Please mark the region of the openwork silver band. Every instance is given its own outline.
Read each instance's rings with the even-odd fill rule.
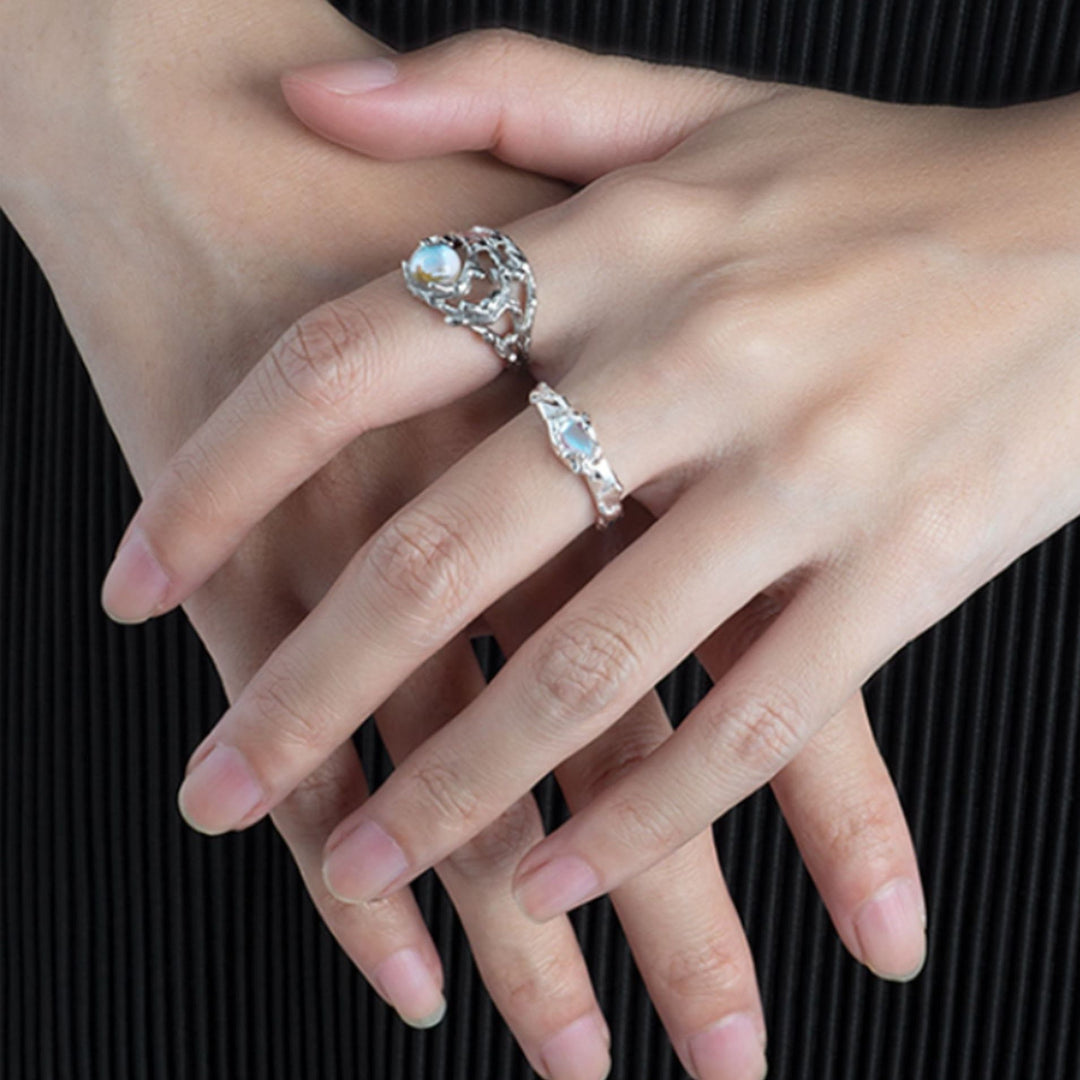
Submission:
[[[407,287],[412,294],[442,313],[446,323],[466,326],[487,340],[508,367],[521,367],[527,363],[537,299],[532,269],[520,248],[507,236],[492,228],[475,225],[465,233],[453,233],[425,238],[401,265]],[[486,282],[492,287],[486,291],[476,282]]]
[[[602,529],[622,514],[621,499],[624,489],[604,455],[595,431],[587,414],[573,408],[567,399],[544,382],[539,382],[529,395],[529,402],[535,405],[546,424],[551,444],[557,456],[570,470],[585,480],[597,511],[596,526]]]

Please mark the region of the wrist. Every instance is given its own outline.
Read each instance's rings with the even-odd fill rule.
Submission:
[[[280,69],[333,56],[375,55],[392,51],[348,21],[324,0],[185,0],[180,4],[158,0],[4,0],[0,12],[0,205],[45,201],[56,191],[65,192],[73,151],[92,151],[100,141],[162,134],[159,126],[181,116],[192,95],[206,99],[245,86],[249,93],[276,96]]]

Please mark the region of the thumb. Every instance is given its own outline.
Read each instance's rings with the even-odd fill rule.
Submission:
[[[396,160],[468,150],[488,151],[515,166],[582,184],[625,164],[659,157],[705,121],[774,95],[783,85],[691,67],[654,63],[623,56],[603,55],[520,32],[499,29],[463,33],[410,53],[296,68],[282,75],[282,88],[290,107],[303,122],[326,138],[377,157]]]

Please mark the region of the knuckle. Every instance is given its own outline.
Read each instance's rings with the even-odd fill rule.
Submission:
[[[245,696],[248,707],[241,715],[250,717],[251,735],[265,745],[268,738],[285,746],[314,752],[324,750],[338,741],[336,734],[338,727],[335,717],[323,704],[312,698],[311,693],[304,682],[286,672],[265,673],[250,684]]]
[[[511,1006],[510,1016],[516,1013],[524,1015],[534,1014],[538,1008],[549,1009],[552,1001],[571,996],[576,990],[580,980],[579,970],[570,957],[562,950],[534,950],[527,953],[517,953],[512,960],[494,974],[492,985],[504,994],[507,1004]]]
[[[757,422],[776,411],[782,403],[782,395],[793,382],[791,359],[794,344],[790,330],[786,326],[781,302],[775,295],[764,297],[762,289],[734,280],[732,268],[720,265],[686,286],[684,302],[673,308],[663,327],[662,345],[653,352],[658,363],[700,386],[702,379],[720,379],[720,389],[739,401],[739,411],[726,413],[724,419],[738,431],[752,430]]]
[[[650,163],[627,165],[598,177],[571,197],[571,205],[576,208],[591,233],[595,234],[605,258],[641,258],[670,251],[674,245],[698,244],[702,233],[702,215],[715,217],[717,210],[704,199],[704,190],[673,175],[665,175]],[[633,222],[633,229],[627,228],[627,222]]]
[[[831,865],[858,867],[868,869],[893,861],[900,848],[897,827],[899,823],[893,806],[886,800],[865,795],[860,798],[848,799],[823,818],[821,842],[825,857]]]
[[[624,617],[610,610],[601,616],[580,614],[556,623],[543,639],[535,664],[535,678],[529,681],[539,695],[542,715],[554,714],[553,719],[557,722],[596,715],[619,698],[641,667],[638,642],[640,631]]]
[[[319,417],[334,417],[351,403],[361,401],[370,389],[377,358],[384,352],[388,330],[369,304],[349,303],[344,297],[324,303],[299,319],[283,333],[267,353],[268,371],[279,394],[313,409]]]
[[[731,357],[726,368],[737,370],[742,378],[753,379],[752,388],[775,393],[776,386],[785,386],[785,381],[779,377],[782,371],[787,377],[787,384],[791,383],[790,363],[792,355],[800,348],[797,329],[791,325],[787,315],[788,298],[780,296],[775,288],[768,290],[744,283],[734,286],[721,277],[712,277],[703,287],[713,290],[712,295],[687,320],[687,331],[696,338],[705,337],[711,347],[723,349],[719,354]]]
[[[542,834],[532,795],[528,794],[517,801],[469,841],[447,856],[446,861],[460,876],[471,881],[508,877],[523,855]]]
[[[410,781],[416,785],[423,820],[443,832],[454,834],[459,833],[463,828],[470,831],[477,820],[481,807],[480,800],[458,770],[439,760],[427,760],[415,767],[410,773]]]
[[[816,520],[848,521],[852,512],[865,516],[867,508],[880,505],[882,498],[896,489],[891,480],[901,456],[897,454],[891,431],[881,421],[877,411],[858,404],[837,402],[816,408],[799,421],[788,426],[786,438],[779,441],[768,467],[789,492],[797,492],[800,510],[812,514]]]
[[[672,815],[670,807],[637,790],[618,798],[604,811],[605,819],[611,823],[611,835],[615,837],[621,850],[636,853],[639,859],[642,852],[664,854],[673,852],[689,839],[680,824]]]
[[[745,693],[739,700],[724,707],[716,722],[720,732],[713,745],[710,763],[718,768],[725,764],[729,769],[732,757],[755,776],[771,776],[793,756],[806,737],[807,729],[802,709],[790,694],[777,684],[758,691]]]
[[[477,567],[464,519],[443,507],[417,507],[402,511],[374,536],[365,563],[380,587],[390,596],[396,614],[412,621],[414,635],[423,640],[439,640],[463,618],[477,578]]]
[[[673,951],[667,959],[663,974],[664,983],[673,994],[682,999],[714,998],[719,994],[728,994],[737,989],[747,978],[749,972],[728,939],[721,935]]]

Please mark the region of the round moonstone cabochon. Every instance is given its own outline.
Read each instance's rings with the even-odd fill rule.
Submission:
[[[456,279],[461,272],[462,262],[459,253],[451,246],[444,243],[420,245],[414,252],[409,260],[408,267],[410,275],[418,281],[447,283]]]

